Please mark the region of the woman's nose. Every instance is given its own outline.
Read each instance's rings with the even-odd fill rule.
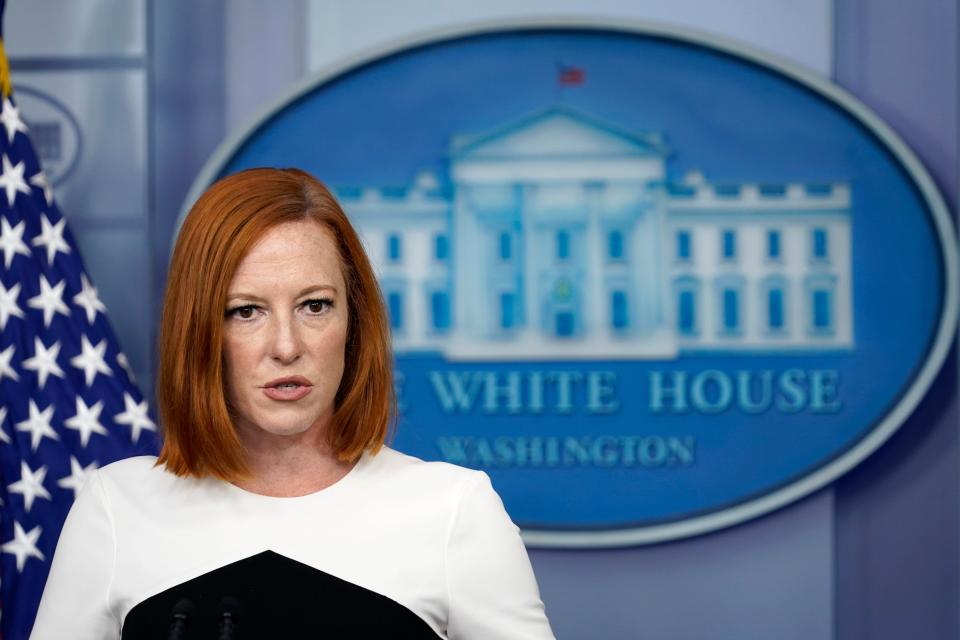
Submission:
[[[302,343],[299,331],[293,319],[275,318],[273,336],[271,347],[271,356],[274,360],[286,364],[296,361],[302,353]]]

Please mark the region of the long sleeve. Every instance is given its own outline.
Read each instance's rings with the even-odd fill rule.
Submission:
[[[60,536],[31,636],[31,640],[58,640],[65,638],[80,640],[105,640],[120,638],[120,625],[110,610],[108,600],[115,559],[115,542],[113,525],[99,472],[95,470],[78,495],[69,513]]]
[[[487,475],[478,471],[465,487],[450,529],[447,552],[447,572],[449,599],[448,636],[450,640],[537,640],[554,638],[544,608],[526,550],[516,527],[507,514]]]

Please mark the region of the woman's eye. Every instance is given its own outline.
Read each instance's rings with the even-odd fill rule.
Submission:
[[[254,305],[245,305],[228,310],[227,314],[229,317],[233,317],[245,320],[251,319],[255,314],[257,307]]]
[[[311,313],[318,314],[323,312],[328,308],[332,306],[332,300],[328,299],[313,299],[305,302],[304,305],[307,310]]]

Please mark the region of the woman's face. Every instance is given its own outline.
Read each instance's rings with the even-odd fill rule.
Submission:
[[[226,398],[241,440],[247,442],[270,435],[289,436],[301,434],[311,429],[324,429],[333,414],[335,397],[344,369],[344,355],[348,324],[347,294],[333,236],[315,221],[298,221],[280,225],[270,230],[242,260],[230,284],[224,319],[224,358]]]

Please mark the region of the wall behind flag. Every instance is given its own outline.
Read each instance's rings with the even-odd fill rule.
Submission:
[[[110,1],[63,3],[42,0],[34,3],[8,2],[5,18],[7,51],[19,102],[28,120],[41,162],[47,169],[58,200],[62,204],[95,282],[101,283],[102,294],[135,373],[145,391],[152,387],[151,344],[151,309],[154,292],[151,286],[149,183],[148,78],[146,3]],[[117,264],[124,264],[122,275],[114,269]]]
[[[59,137],[50,126],[39,142],[67,168],[76,148],[76,165],[57,193],[145,392],[152,385],[152,338],[174,223],[189,185],[215,146],[296,81],[338,59],[424,31],[517,15],[571,14],[662,21],[702,30],[763,49],[846,84],[890,121],[924,159],[955,208],[957,165],[956,7],[934,0],[879,10],[865,2],[743,0],[724,4],[694,1],[596,2],[497,1],[443,8],[421,0],[398,3],[305,1],[264,4],[253,0],[171,1],[85,0],[68,3],[36,0],[11,3],[5,25],[15,84],[36,88],[37,113],[62,122]],[[558,637],[634,637],[641,630],[651,637],[842,638],[957,637],[958,470],[956,377],[947,370],[917,414],[890,443],[832,488],[752,523],[699,538],[645,548],[585,552],[537,551],[531,554]],[[60,104],[75,118],[80,134],[72,143],[69,117],[55,115]],[[122,273],[110,267],[118,261],[129,266]]]

